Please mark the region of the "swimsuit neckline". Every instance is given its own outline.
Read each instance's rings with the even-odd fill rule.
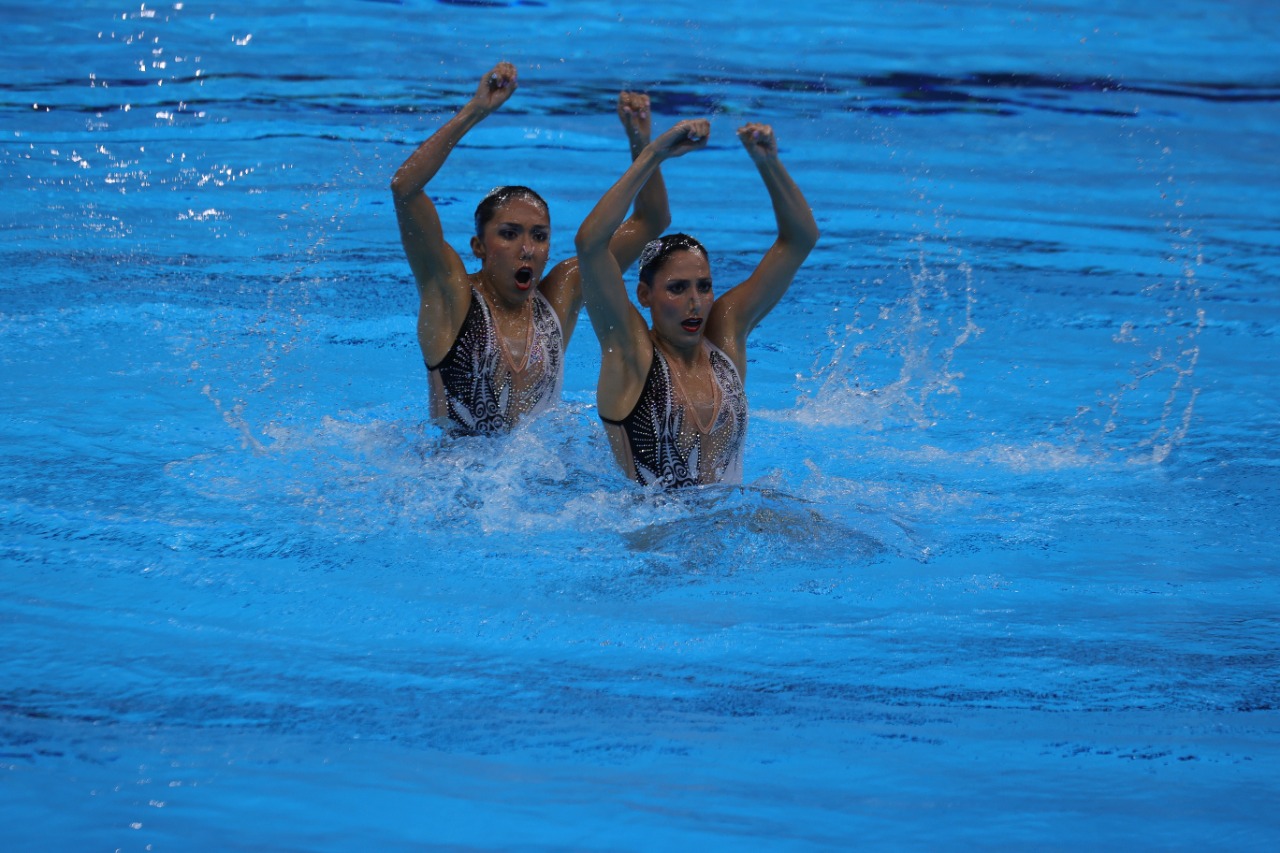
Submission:
[[[508,348],[506,339],[501,333],[494,311],[482,291],[477,287],[472,288],[481,301],[488,316],[500,356],[507,367],[514,374],[522,374],[528,365],[533,347],[533,307],[532,300],[539,296],[536,292],[530,294],[523,312],[527,321],[525,325],[525,345],[522,359],[517,365]]]
[[[704,435],[711,432],[720,415],[723,404],[723,395],[719,384],[714,377],[714,367],[711,362],[711,351],[703,340],[700,344],[708,359],[708,366],[712,373],[713,405],[711,409],[710,417],[705,424],[700,417],[698,408],[693,405],[688,394],[671,362],[655,343],[655,349],[662,357],[668,374],[671,379],[673,391],[685,410],[689,413],[695,427]]]

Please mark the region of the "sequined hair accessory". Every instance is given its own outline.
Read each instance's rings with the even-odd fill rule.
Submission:
[[[672,255],[679,251],[691,251],[707,259],[708,255],[701,243],[691,236],[681,233],[673,233],[651,241],[644,247],[639,262],[639,276],[641,281],[651,283],[655,271]]]
[[[640,269],[648,266],[657,256],[661,251],[663,247],[663,241],[661,237],[648,242],[644,247],[640,256],[639,263]]]

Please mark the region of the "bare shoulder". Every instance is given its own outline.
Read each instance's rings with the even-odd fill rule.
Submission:
[[[553,305],[568,300],[575,292],[580,293],[581,287],[581,279],[578,258],[574,256],[558,263],[545,274],[538,286],[539,292],[550,301]]]
[[[578,258],[574,256],[558,263],[546,273],[538,286],[539,292],[549,303],[559,319],[566,344],[572,335],[582,304],[582,289]]]

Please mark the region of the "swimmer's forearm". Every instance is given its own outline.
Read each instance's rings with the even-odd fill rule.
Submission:
[[[651,140],[649,134],[629,133],[628,138],[631,155],[633,161],[640,156],[643,151],[649,144]]]
[[[579,255],[607,250],[609,241],[626,216],[629,206],[660,165],[660,159],[651,146],[646,146],[619,180],[608,190],[583,222],[575,237],[575,244]],[[665,186],[662,190],[665,198]]]
[[[669,226],[671,219],[668,196],[660,166],[654,168],[636,196],[634,210],[634,218],[642,224],[650,239],[656,238]],[[639,157],[645,146],[636,150],[633,144],[633,161]]]
[[[639,257],[645,244],[661,235],[670,224],[671,218],[668,196],[661,170],[657,167],[640,189],[635,199],[631,215],[617,230],[609,247],[623,269],[630,267]],[[635,124],[625,122],[632,160],[637,159],[652,140],[648,122],[643,120]],[[648,98],[643,103],[645,110],[642,117],[648,117]]]
[[[780,160],[774,156],[758,160],[756,164],[770,197],[778,227],[779,241],[798,247],[807,253],[817,243],[820,233],[807,200]]]
[[[650,142],[640,153],[620,179],[607,191],[583,223],[576,236],[575,242],[580,258],[587,253],[599,253],[605,251],[612,236],[626,216],[627,210],[643,187],[663,161],[706,146],[710,124],[704,119],[682,121]]]
[[[473,98],[463,108],[419,146],[409,158],[398,169],[391,182],[391,190],[397,201],[407,200],[420,193],[438,172],[455,146],[469,131],[490,114],[490,110],[481,105]]]

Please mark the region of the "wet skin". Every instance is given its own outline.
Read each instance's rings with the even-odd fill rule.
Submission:
[[[514,198],[499,208],[494,217],[484,226],[483,237],[472,237],[471,244],[473,254],[482,261],[481,270],[475,274],[476,283],[481,285],[498,310],[520,310],[540,283],[549,258],[550,242],[550,223],[546,210],[530,199]]]
[[[706,331],[706,323],[715,300],[709,264],[702,254],[692,251],[680,251],[669,256],[656,272],[651,285],[641,282],[636,291],[640,304],[650,310],[652,331],[665,351],[679,360],[688,360],[696,356]]]

